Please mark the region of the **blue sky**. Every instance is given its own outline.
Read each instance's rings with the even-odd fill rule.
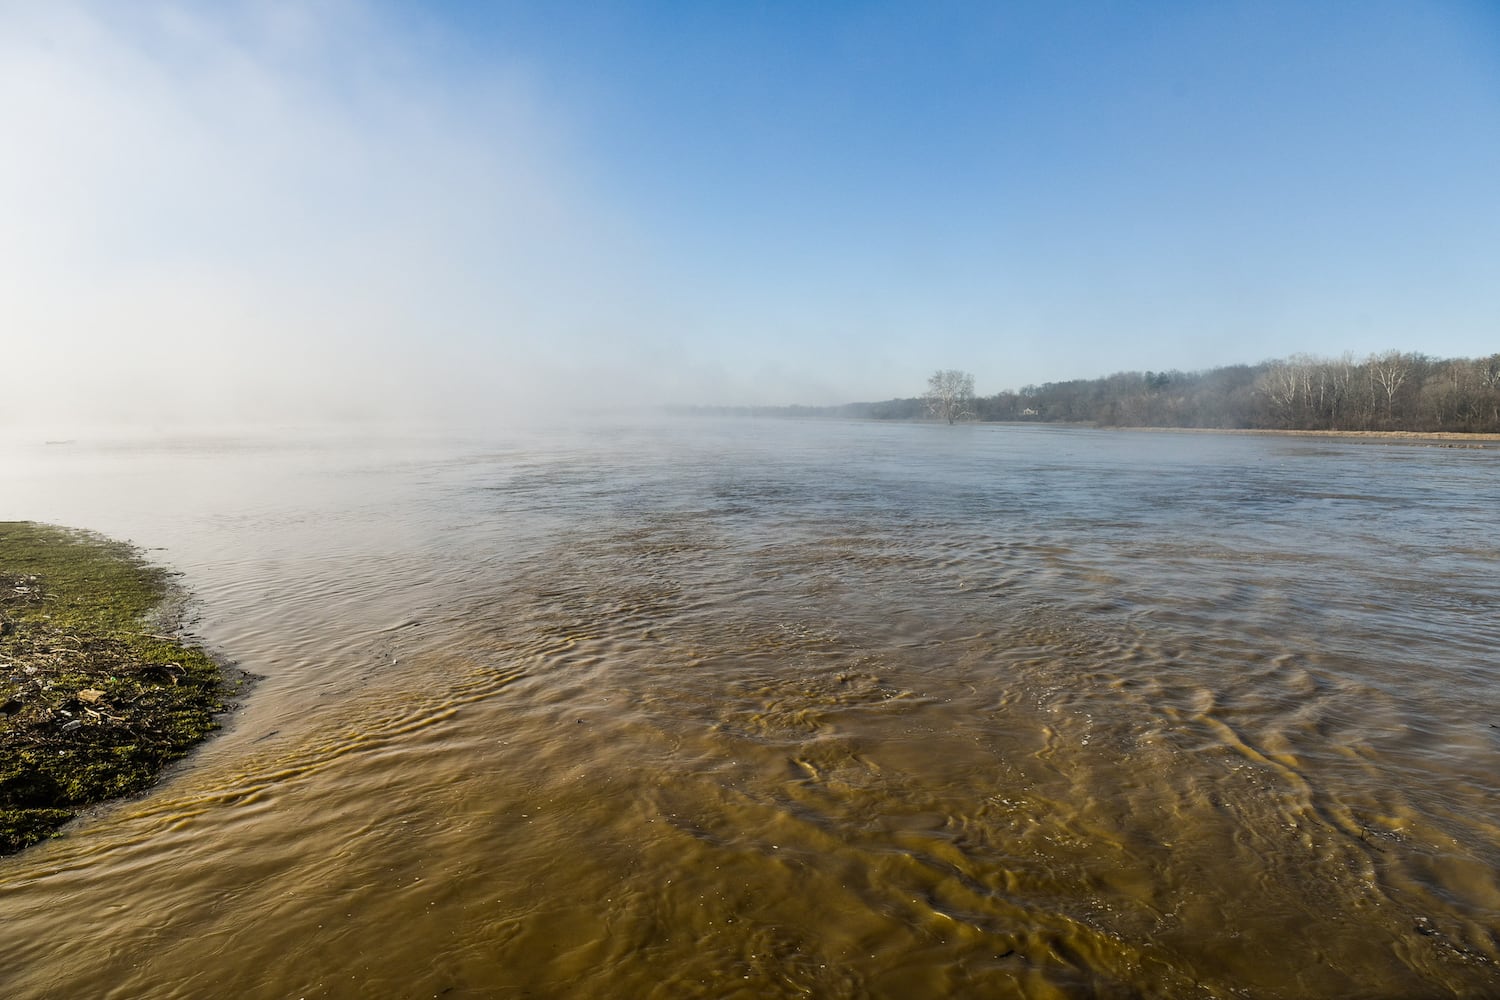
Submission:
[[[0,2],[0,196],[0,298],[7,300],[6,347],[29,377],[0,407],[0,417],[188,421],[208,408],[234,417],[481,417],[498,419],[580,397],[600,406],[637,402],[824,403],[915,394],[935,367],[971,369],[981,392],[1131,369],[1193,369],[1301,353],[1362,355],[1389,348],[1463,357],[1500,351],[1500,5],[1489,3],[370,3]],[[165,392],[121,391],[144,379]]]

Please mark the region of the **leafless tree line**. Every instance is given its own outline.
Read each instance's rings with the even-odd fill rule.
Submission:
[[[1197,372],[1123,372],[1100,378],[1053,382],[987,396],[974,396],[972,375],[954,370],[936,372],[929,380],[928,391],[919,397],[828,407],[757,408],[743,411],[769,415],[951,420],[1075,422],[1114,426],[1329,430],[1392,430],[1500,433],[1500,352],[1478,359],[1435,359],[1419,353],[1389,351],[1358,359],[1348,354],[1333,359],[1300,354],[1255,365],[1234,365]]]
[[[979,419],[1069,421],[1124,426],[1337,430],[1396,430],[1500,433],[1500,353],[1478,359],[1435,359],[1416,353],[1389,351],[1357,360],[1351,354],[1329,359],[1303,354],[1253,365],[1230,366],[1199,372],[1126,372],[1098,379],[1050,383],[975,401]]]
[[[1349,354],[1335,360],[1299,355],[1270,363],[1258,386],[1265,401],[1264,421],[1271,427],[1348,430],[1411,430],[1491,432],[1500,430],[1500,353],[1481,359],[1435,360],[1422,355],[1390,351],[1357,362]]]

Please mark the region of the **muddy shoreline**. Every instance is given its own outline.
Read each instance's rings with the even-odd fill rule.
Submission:
[[[1370,443],[1399,443],[1437,447],[1478,448],[1482,449],[1500,447],[1500,434],[1451,432],[1322,430],[1217,428],[1133,427],[1096,426],[1098,430],[1179,434],[1246,435],[1281,437],[1303,437],[1333,439]]]

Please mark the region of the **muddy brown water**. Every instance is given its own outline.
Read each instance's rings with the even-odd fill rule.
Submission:
[[[89,526],[151,548],[196,594],[194,633],[264,679],[226,729],[144,797],[95,811],[56,840],[0,862],[0,994],[9,997],[1500,997],[1500,453],[1307,439],[1129,434],[1046,428],[686,420],[382,442],[313,436],[11,442],[0,478],[0,516]]]

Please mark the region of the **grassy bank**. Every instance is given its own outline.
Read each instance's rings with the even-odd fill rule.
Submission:
[[[147,565],[132,547],[91,534],[27,522],[0,522],[0,853],[9,853],[50,835],[81,808],[144,789],[167,763],[182,756],[216,726],[214,716],[224,709],[225,679],[219,667],[202,651],[161,633],[168,628],[157,620],[175,593],[167,571]]]

